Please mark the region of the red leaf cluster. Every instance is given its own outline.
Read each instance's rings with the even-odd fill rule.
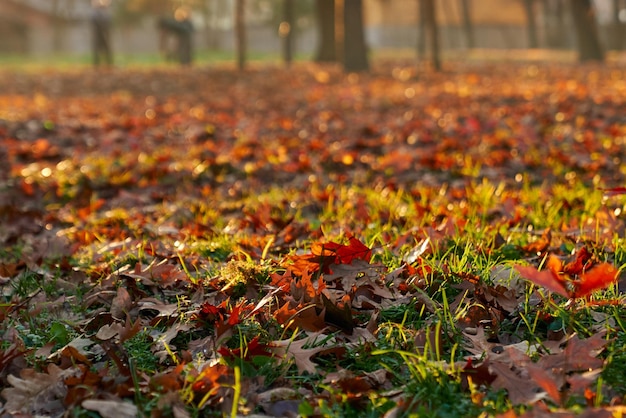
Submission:
[[[576,254],[574,260],[564,265],[560,258],[552,254],[549,255],[546,264],[547,269],[539,270],[535,267],[518,265],[515,267],[522,277],[541,287],[567,298],[582,298],[590,296],[594,291],[604,289],[617,281],[618,271],[611,263],[593,263],[591,253],[583,246]]]

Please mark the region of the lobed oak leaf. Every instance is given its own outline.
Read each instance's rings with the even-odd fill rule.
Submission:
[[[178,282],[185,282],[189,280],[187,274],[177,265],[167,263],[165,261],[156,265],[151,265],[148,269],[149,277],[158,282],[160,286],[165,288],[174,286]]]
[[[299,340],[294,340],[290,339],[286,340],[275,341],[269,344],[270,349],[277,357],[281,358],[285,361],[293,359],[300,373],[306,372],[313,374],[317,374],[317,365],[312,361],[312,357],[327,350],[334,348],[335,344],[335,339],[326,335],[321,332],[315,332]],[[310,348],[304,348],[307,346],[312,346],[321,342],[321,344]]]
[[[352,334],[355,326],[356,325],[352,316],[352,312],[349,304],[345,303],[341,308],[334,303],[322,292],[321,297],[324,308],[324,321],[329,324],[333,325],[350,335]]]
[[[315,283],[309,273],[305,273],[298,279],[292,280],[290,288],[292,297],[299,303],[308,303],[316,300],[318,294],[324,287],[324,282],[320,279]]]
[[[563,383],[563,379],[553,375],[550,371],[543,368],[533,363],[527,363],[525,366],[526,370],[533,382],[540,386],[555,402],[560,403],[561,401],[561,393],[560,391]]]
[[[139,313],[149,313],[151,317],[163,318],[176,317],[180,309],[180,304],[176,303],[166,304],[162,301],[158,299],[150,297],[151,298],[144,298],[137,302],[139,309]],[[157,314],[153,314],[153,312]]]
[[[270,282],[271,286],[275,287],[283,292],[289,292],[291,284],[291,282],[294,278],[292,275],[292,271],[289,267],[282,275],[276,272],[271,273],[270,276],[271,281]]]
[[[155,329],[149,333],[154,342],[151,349],[155,354],[162,361],[167,358],[173,350],[173,346],[169,343],[177,336],[179,332],[185,332],[192,329],[192,325],[188,323],[184,323],[176,322],[164,332],[161,332]]]
[[[47,373],[38,373],[31,369],[23,369],[19,377],[12,375],[7,376],[7,382],[12,386],[3,389],[0,395],[7,401],[4,407],[5,411],[12,414],[56,415],[64,411],[63,400],[67,393],[67,387],[64,382],[65,378],[74,375],[77,369],[73,368],[64,370],[53,364],[50,364],[47,369]]]
[[[512,404],[516,405],[521,404],[529,404],[537,402],[545,397],[545,393],[542,392],[536,384],[527,377],[523,377],[519,375],[513,370],[509,364],[501,361],[492,361],[489,366],[489,371],[497,377],[492,383],[492,387],[499,389],[505,389]]]
[[[311,274],[317,272],[320,268],[320,264],[326,263],[327,261],[322,260],[314,253],[316,252],[315,247],[322,244],[314,243],[311,247],[313,254],[296,255],[292,255],[286,258],[285,263],[290,277],[292,273],[298,276],[301,276],[305,274]]]
[[[273,313],[274,317],[277,321],[280,324],[287,328],[296,328],[311,332],[315,332],[320,331],[326,327],[323,316],[316,308],[315,304],[310,304],[303,306],[298,304],[297,308],[292,308],[290,302],[285,302],[282,306]]]
[[[329,285],[333,283],[338,287],[347,293],[354,289],[361,287],[369,287],[373,293],[382,298],[394,299],[393,293],[383,284],[381,279],[386,269],[382,264],[370,264],[364,260],[356,259],[350,264],[336,264],[329,266],[330,273],[323,276],[324,282]]]
[[[609,341],[606,337],[606,332],[601,332],[583,340],[576,335],[573,336],[568,340],[567,345],[563,352],[564,362],[563,368],[567,372],[594,370],[603,367],[604,361],[600,358],[596,358],[599,353]]]

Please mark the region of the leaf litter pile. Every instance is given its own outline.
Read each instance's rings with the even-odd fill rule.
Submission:
[[[623,209],[626,178],[626,71],[620,68],[519,64],[463,65],[439,75],[407,65],[380,63],[371,74],[343,74],[335,68],[301,64],[290,71],[267,67],[240,73],[220,68],[0,73],[0,409],[2,416],[167,417],[240,415],[291,416],[544,416],[608,416],[622,412],[626,387],[626,316],[621,271],[625,256]]]

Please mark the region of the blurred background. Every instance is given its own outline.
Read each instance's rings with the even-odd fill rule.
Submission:
[[[128,0],[0,0],[0,63],[10,58],[45,59],[52,57],[71,57],[88,61],[92,45],[91,24],[96,3],[101,3],[110,15],[110,46],[116,58],[116,64],[137,61],[164,60],[164,47],[159,22],[172,17],[178,9],[184,8],[193,26],[192,36],[195,54],[206,59],[229,58],[237,48],[236,26],[238,6],[245,25],[247,55],[252,56],[280,56],[284,47],[285,19],[290,19],[289,33],[294,56],[304,59],[314,58],[319,42],[319,16],[322,0]],[[443,55],[494,54],[520,50],[573,52],[576,48],[575,17],[569,0],[434,0],[439,37],[438,47]],[[420,10],[427,1],[411,0],[362,0],[363,28],[368,51],[374,53],[419,53],[425,50],[424,20],[420,18]],[[604,51],[608,54],[626,49],[626,0],[591,0],[583,3],[590,3],[593,9],[597,35]]]

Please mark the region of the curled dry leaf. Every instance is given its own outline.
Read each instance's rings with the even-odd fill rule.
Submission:
[[[307,372],[311,374],[317,373],[318,369],[316,364],[312,361],[312,357],[320,353],[335,347],[335,339],[326,335],[321,332],[315,332],[299,340],[285,340],[275,341],[269,344],[270,351],[275,355],[285,361],[293,359],[300,373]]]
[[[137,406],[129,402],[121,400],[84,400],[81,405],[86,410],[98,412],[102,418],[134,418],[138,416],[138,410]]]
[[[123,320],[130,311],[132,307],[132,301],[129,292],[122,286],[118,287],[116,296],[112,299],[110,311],[114,319]]]
[[[0,393],[5,400],[4,410],[11,414],[56,415],[64,411],[63,399],[67,392],[67,388],[64,383],[64,379],[73,375],[77,370],[72,368],[63,370],[51,363],[47,369],[47,373],[38,373],[31,369],[23,369],[19,377],[10,374],[6,379],[11,386],[4,389]]]

